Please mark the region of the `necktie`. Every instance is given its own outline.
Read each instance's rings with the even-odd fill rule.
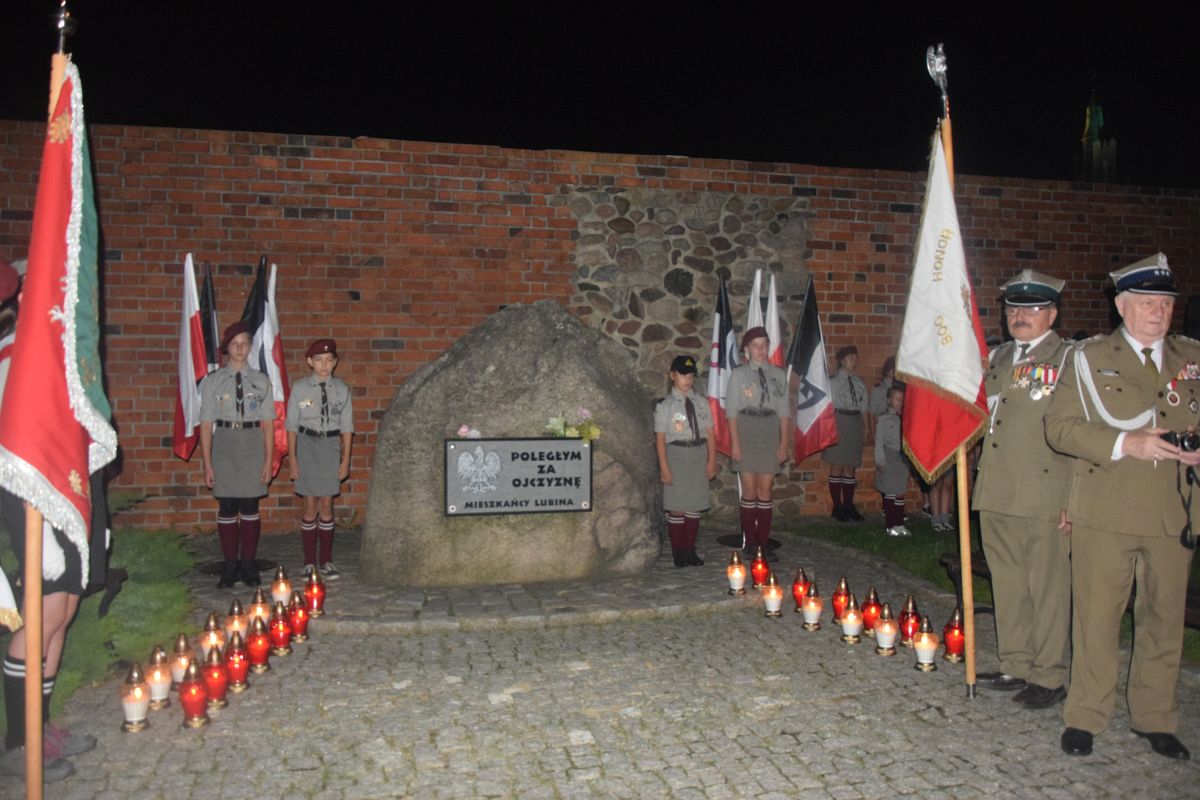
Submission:
[[[1145,359],[1145,369],[1147,374],[1156,387],[1159,381],[1159,371],[1153,359],[1153,348],[1149,347],[1141,349]]]
[[[239,419],[243,418],[244,412],[244,398],[243,391],[242,374],[238,371],[235,375],[235,380],[236,390],[235,394],[236,404],[236,411]]]
[[[760,407],[764,405],[770,398],[770,393],[766,377],[763,369],[760,366],[757,370],[760,388]]]
[[[328,401],[326,383],[323,382],[319,384],[321,391],[321,406],[320,411],[322,430],[326,430],[329,416]]]
[[[1030,347],[1030,343],[1021,343],[1019,353],[1017,357],[1017,361],[1023,361],[1027,356]]]
[[[849,391],[851,399],[855,407],[857,408],[859,400],[855,388],[854,381],[852,376],[847,375]]]
[[[692,401],[689,397],[685,399],[685,409],[690,428],[691,428],[693,441],[698,441],[700,438],[698,430],[698,424],[695,412],[695,408]]]

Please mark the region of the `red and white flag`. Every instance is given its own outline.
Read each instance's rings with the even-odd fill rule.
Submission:
[[[941,137],[935,133],[926,194],[910,286],[910,293],[897,355],[896,377],[907,384],[902,426],[904,449],[926,481],[935,480],[953,461],[957,448],[973,443],[981,433],[987,413],[983,374],[987,350],[973,290],[969,279],[952,186]]]
[[[89,476],[115,458],[118,438],[110,422],[111,412],[103,387],[99,345],[99,233],[84,117],[82,89],[77,67],[69,62],[46,133],[34,212],[28,266],[0,417],[0,485],[32,504],[49,524],[62,530],[80,553],[86,584],[92,511]]]
[[[813,281],[810,275],[804,303],[787,358],[789,385],[792,374],[799,376],[799,387],[794,419],[794,462],[799,465],[805,458],[836,443],[838,439],[834,409],[832,405],[826,362],[825,346],[818,313]]]
[[[183,293],[178,360],[178,374],[172,443],[173,454],[184,461],[189,459],[199,439],[200,411],[200,397],[197,384],[208,373],[208,359],[205,346],[192,254],[188,253],[185,257],[182,273]]]
[[[729,455],[731,451],[731,436],[725,411],[725,400],[730,374],[738,364],[737,345],[725,281],[721,277],[713,323],[712,345],[709,366],[707,394],[714,425],[714,435],[718,452]]]
[[[275,408],[273,474],[278,472],[282,459],[287,453],[287,436],[285,426],[288,396],[290,392],[275,300],[276,275],[277,269],[276,264],[271,264],[269,282],[266,277],[267,256],[261,256],[255,283],[247,300],[241,319],[245,322],[252,336],[251,349],[248,362],[251,367],[267,374],[271,384]]]
[[[768,335],[768,362],[776,366],[783,367],[785,363],[785,354],[782,347],[782,339],[777,301],[775,276],[772,272],[769,279],[768,300],[765,321],[765,325]]]

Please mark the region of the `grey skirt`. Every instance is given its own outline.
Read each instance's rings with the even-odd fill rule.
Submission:
[[[864,423],[862,414],[848,414],[835,412],[835,417],[838,436],[838,443],[822,451],[822,461],[830,465],[856,467],[861,466],[863,458],[864,435],[863,428]]]
[[[739,414],[737,420],[742,459],[734,464],[734,471],[756,474],[777,474],[780,470],[780,463],[777,458],[780,441],[780,418],[774,414],[763,416]]]
[[[884,447],[885,465],[882,467],[876,466],[875,479],[875,488],[883,494],[903,496],[907,490],[910,466],[907,459],[903,452],[897,449]]]
[[[297,433],[296,440],[296,456],[301,476],[295,485],[295,493],[302,496],[327,497],[336,496],[340,491],[340,483],[338,473],[340,462],[340,436],[318,437]]]
[[[666,449],[668,465],[672,474],[672,485],[663,485],[663,511],[701,511],[709,508],[709,483],[706,475],[707,451],[706,442],[698,446],[682,446],[667,444]]]
[[[265,457],[264,439],[262,427],[236,429],[232,428],[216,427],[213,434],[212,457],[214,476],[213,495],[219,498],[255,498],[267,495],[267,486],[259,481]]]

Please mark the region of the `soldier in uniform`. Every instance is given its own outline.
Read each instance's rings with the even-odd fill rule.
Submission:
[[[300,526],[306,576],[319,567],[326,580],[335,580],[341,575],[332,561],[334,528],[333,497],[340,493],[340,482],[348,477],[353,433],[353,414],[350,388],[341,380],[331,376],[338,363],[336,341],[326,337],[312,342],[306,352],[306,360],[313,374],[295,382],[290,393],[285,427],[288,434],[290,474],[296,492],[305,499]]]
[[[1050,449],[1045,440],[1043,420],[1071,346],[1052,330],[1064,281],[1027,269],[1002,286],[1007,328],[1013,339],[990,351],[986,385],[990,416],[973,495],[973,505],[980,513],[983,546],[992,575],[1000,670],[976,676],[981,686],[1004,691],[1019,690],[1013,699],[1029,708],[1048,708],[1064,699],[1069,653],[1070,589],[1070,529],[1064,514],[1070,482],[1071,459]]]
[[[1120,622],[1135,579],[1134,638],[1127,693],[1133,733],[1147,739],[1154,752],[1175,759],[1189,759],[1190,753],[1175,735],[1178,707],[1175,695],[1180,663],[1187,583],[1195,540],[1188,523],[1196,525],[1200,503],[1193,504],[1187,471],[1200,463],[1200,451],[1168,441],[1195,429],[1200,418],[1200,342],[1168,335],[1177,290],[1165,256],[1160,253],[1113,273],[1116,308],[1124,323],[1115,332],[1080,343],[1064,372],[1045,418],[1046,439],[1052,448],[1075,457],[1068,510],[1072,522],[1073,658],[1061,746],[1070,755],[1090,755],[1094,736],[1110,723],[1117,690]]]
[[[840,521],[863,521],[864,517],[856,508],[853,501],[857,484],[856,469],[862,464],[864,443],[865,416],[868,412],[869,397],[864,382],[855,374],[858,360],[857,346],[851,345],[842,348],[834,355],[839,367],[830,380],[831,401],[834,407],[838,438],[836,443],[822,451],[822,461],[829,465],[829,489],[833,505],[832,517]]]
[[[260,579],[255,560],[261,525],[258,505],[272,477],[274,403],[269,378],[263,373],[248,366],[251,338],[245,322],[239,321],[228,327],[223,335],[221,349],[227,356],[227,364],[206,376],[200,383],[201,411],[200,440],[205,482],[219,502],[217,524],[224,562],[218,589],[233,586],[239,578],[248,586],[259,586]]]

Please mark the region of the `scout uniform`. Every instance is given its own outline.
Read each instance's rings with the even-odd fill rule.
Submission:
[[[876,432],[874,450],[876,467],[875,474],[875,487],[883,496],[886,534],[897,537],[908,537],[912,534],[904,525],[904,497],[907,489],[909,474],[909,465],[901,449],[901,417],[889,407],[879,417]]]
[[[735,471],[763,475],[774,475],[781,469],[778,457],[781,420],[789,414],[787,378],[783,369],[766,362],[759,365],[749,362],[735,368],[731,373],[726,395],[726,413],[728,418],[736,420],[742,459],[732,465]],[[750,500],[742,497],[740,511],[746,549],[752,551],[756,545],[767,547],[773,508],[771,500]],[[743,349],[755,338],[767,338],[766,330],[757,326],[743,335]]]
[[[654,432],[665,437],[667,461],[672,477],[672,484],[663,486],[663,506],[667,514],[669,534],[676,566],[704,564],[696,555],[695,549],[700,513],[709,507],[709,483],[706,472],[709,438],[706,434],[713,429],[713,421],[708,402],[693,391],[683,394],[673,386],[668,394],[656,406],[654,416]],[[672,362],[671,371],[680,374],[696,374],[695,360],[687,356],[678,356]]]
[[[1070,686],[1064,710],[1063,750],[1081,756],[1091,752],[1092,736],[1108,727],[1114,705],[1118,672],[1120,622],[1135,578],[1134,639],[1127,694],[1132,729],[1149,739],[1155,751],[1174,758],[1188,758],[1188,751],[1173,735],[1177,722],[1176,684],[1180,665],[1186,588],[1193,551],[1180,542],[1189,517],[1186,503],[1190,492],[1184,466],[1173,460],[1149,461],[1121,453],[1123,433],[1155,427],[1181,433],[1200,424],[1200,342],[1168,335],[1151,350],[1152,366],[1145,363],[1141,345],[1127,336],[1125,327],[1082,343],[1068,362],[1045,418],[1046,437],[1051,447],[1075,457],[1068,509],[1072,521],[1073,655]],[[1111,274],[1118,293],[1176,295],[1173,276],[1162,253]],[[1200,522],[1200,503],[1193,503],[1190,514],[1193,528]]]
[[[864,441],[864,414],[868,412],[869,399],[865,385],[861,378],[846,371],[840,367],[830,379],[830,390],[831,402],[834,408],[838,438],[836,443],[822,451],[822,462],[833,466],[857,468],[862,464]],[[862,521],[863,517],[854,507],[853,500],[857,482],[852,472],[849,476],[829,475],[829,489],[834,508],[833,516],[842,521]],[[839,364],[849,355],[858,353],[856,346],[847,346],[836,352],[835,359]]]
[[[247,366],[238,371],[228,364],[205,376],[199,386],[201,423],[212,425],[211,461],[213,473],[213,494],[219,504],[217,526],[225,563],[218,588],[227,588],[235,583],[239,574],[246,586],[257,586],[260,580],[255,560],[261,525],[257,500],[268,493],[267,485],[261,482],[261,474],[266,456],[262,426],[272,424],[275,415],[273,395],[269,379],[265,374]],[[240,321],[228,327],[223,336],[221,350],[227,352],[228,344],[238,335],[249,332],[245,323]]]
[[[981,685],[1003,690],[1020,689],[1017,699],[1032,707],[1047,707],[1062,699],[1069,655],[1070,587],[1070,539],[1057,529],[1061,511],[1067,505],[1072,459],[1050,449],[1046,442],[1043,420],[1072,347],[1050,329],[1029,342],[1009,341],[990,351],[985,383],[990,414],[973,494],[973,507],[980,512],[983,545],[995,590],[995,614],[1000,672],[979,675]],[[1058,303],[1064,281],[1026,269],[1002,287],[1007,308],[1044,308]]]

